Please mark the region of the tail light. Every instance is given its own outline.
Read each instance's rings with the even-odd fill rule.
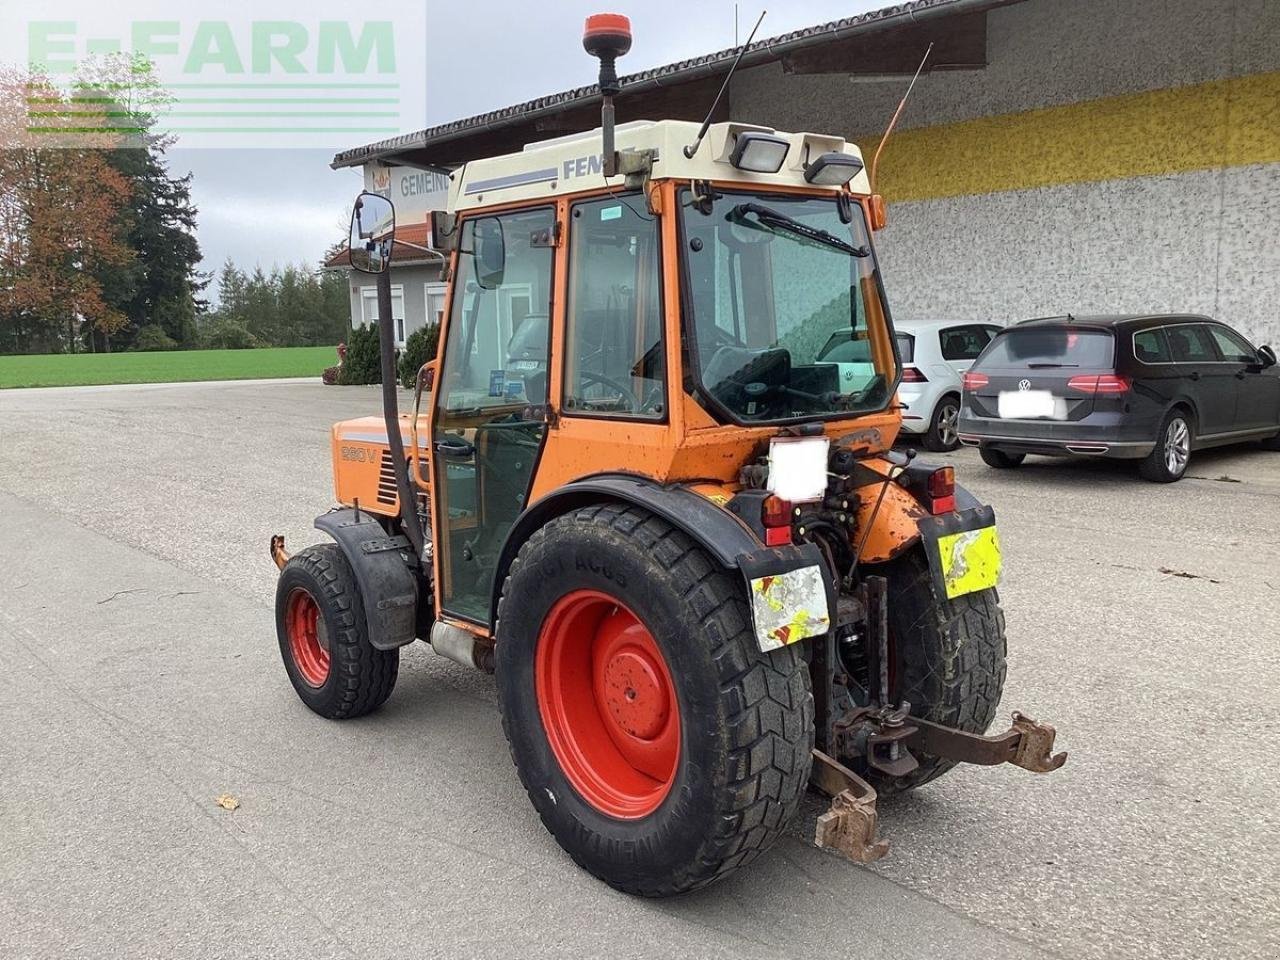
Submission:
[[[1129,377],[1110,374],[1101,375],[1084,375],[1073,377],[1068,381],[1068,388],[1085,393],[1092,394],[1115,395],[1126,393],[1131,389],[1132,381]]]
[[[921,383],[928,382],[928,378],[917,368],[908,366],[903,369],[901,378],[903,383]]]
[[[792,504],[775,496],[770,496],[762,503],[762,524],[765,530],[765,541],[767,546],[783,546],[791,544],[791,522]]]
[[[946,466],[934,471],[928,478],[926,489],[931,502],[930,507],[932,515],[940,515],[953,512],[956,508],[955,493],[955,476],[954,467]]]
[[[964,373],[962,377],[962,386],[965,391],[975,391],[988,385],[989,379],[987,375],[970,371]]]

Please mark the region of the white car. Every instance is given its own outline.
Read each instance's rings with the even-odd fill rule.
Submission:
[[[962,392],[961,378],[1001,326],[991,322],[895,322],[895,334],[903,367],[903,374],[898,395],[903,407],[903,433],[922,436],[922,445],[929,451],[951,451],[960,445],[957,428]]]

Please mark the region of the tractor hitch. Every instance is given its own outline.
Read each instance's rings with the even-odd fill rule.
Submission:
[[[814,748],[811,781],[816,788],[833,799],[830,809],[817,818],[815,842],[817,846],[837,851],[855,862],[867,863],[876,861],[887,855],[890,846],[887,840],[876,838],[877,823],[876,792],[872,786],[849,769],[822,751]]]
[[[1067,752],[1053,753],[1056,731],[1053,726],[1038,722],[1014,710],[1012,717],[1012,726],[1007,732],[993,736],[977,735],[913,717],[910,722],[917,728],[907,741],[908,745],[927,753],[964,763],[990,766],[1008,763],[1035,773],[1047,773],[1061,768],[1068,757]]]
[[[858,709],[838,725],[851,733],[861,728],[869,732],[863,741],[867,765],[895,778],[910,772],[919,765],[911,750],[963,763],[990,766],[1008,763],[1036,773],[1052,772],[1065,764],[1067,752],[1053,753],[1056,731],[1051,725],[1040,723],[1015,711],[1009,731],[992,736],[974,734],[910,715],[907,703],[899,708]],[[836,851],[856,862],[867,863],[883,858],[891,848],[888,840],[876,838],[878,816],[876,808],[877,793],[872,785],[823,751],[814,748],[811,784],[832,799],[831,808],[816,819],[815,845]]]

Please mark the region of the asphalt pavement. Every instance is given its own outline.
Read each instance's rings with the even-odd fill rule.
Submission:
[[[906,798],[881,803],[881,832],[894,843],[889,859],[856,867],[805,842],[821,802],[812,798],[795,830],[761,861],[712,889],[661,903],[621,896],[578,870],[542,828],[521,790],[503,741],[492,680],[440,659],[421,643],[404,650],[398,689],[381,712],[350,723],[323,722],[301,706],[285,678],[275,641],[269,535],[284,532],[292,550],[321,539],[310,522],[333,502],[328,432],[331,421],[378,411],[377,390],[294,382],[0,391],[0,899],[0,957],[620,957],[1273,958],[1280,955],[1280,683],[1280,455],[1244,448],[1194,456],[1189,478],[1171,487],[1142,483],[1125,464],[1031,461],[1017,472],[990,471],[971,450],[952,455],[961,482],[996,507],[1005,553],[1010,668],[1002,715],[1015,708],[1055,724],[1069,763],[1044,778],[1012,768],[962,768]],[[225,793],[240,801],[235,811],[214,804]]]

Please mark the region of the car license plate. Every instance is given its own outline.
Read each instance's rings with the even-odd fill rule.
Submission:
[[[997,586],[1002,568],[1002,555],[996,527],[991,526],[940,536],[936,542],[945,593],[949,600]]]
[[[998,397],[998,414],[1003,419],[1027,419],[1040,418],[1065,419],[1065,406],[1065,400],[1060,402],[1050,391],[1040,390],[1001,391]]]

